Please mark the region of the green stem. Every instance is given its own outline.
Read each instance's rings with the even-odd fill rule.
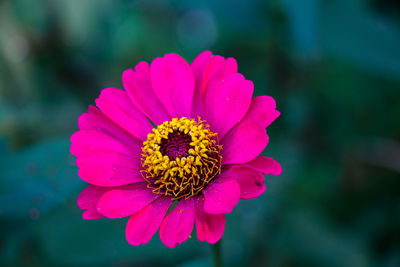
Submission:
[[[213,257],[214,266],[217,267],[222,267],[223,265],[222,259],[221,244],[221,239],[220,241],[213,245],[211,245]]]

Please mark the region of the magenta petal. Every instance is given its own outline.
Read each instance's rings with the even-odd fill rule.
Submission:
[[[253,98],[249,109],[242,121],[254,121],[260,123],[261,126],[265,128],[271,124],[275,119],[279,117],[280,112],[276,110],[276,102],[272,97],[268,96],[258,96]]]
[[[95,208],[97,202],[101,195],[111,189],[108,188],[91,185],[89,185],[82,191],[78,197],[77,202],[78,207],[83,210],[89,209],[91,208]]]
[[[191,62],[191,67],[196,83],[196,87],[202,88],[201,87],[201,83],[203,79],[203,75],[206,68],[212,57],[212,53],[209,51],[205,51],[201,53],[193,60],[192,64]]]
[[[280,175],[282,172],[282,168],[280,164],[278,162],[271,158],[263,156],[261,156],[256,158],[249,162],[243,164],[240,166],[245,166],[251,168],[252,168],[261,172],[268,175],[270,174],[275,175]]]
[[[84,211],[82,215],[82,219],[87,220],[93,220],[105,218],[104,216],[100,214],[95,210],[89,209],[91,210],[88,210]]]
[[[156,58],[151,64],[151,79],[154,91],[160,101],[172,117],[186,117],[190,116],[195,83],[193,74],[189,65],[183,58],[176,54],[168,54],[161,58]]]
[[[99,110],[93,106],[89,106],[88,112],[83,114],[79,117],[78,124],[80,130],[97,131],[105,134],[118,141],[122,143],[133,151],[138,151],[140,154],[142,143],[139,139],[135,138],[123,130],[112,122]]]
[[[235,73],[221,80],[216,81],[214,84],[209,86],[206,91],[204,107],[204,118],[210,125],[210,129],[214,132],[218,133],[218,138],[221,140],[228,131],[244,117],[250,105],[253,92],[253,84],[251,81],[245,80],[241,74]]]
[[[112,88],[105,88],[101,93],[99,98],[95,101],[97,106],[101,109],[108,118],[117,124],[122,128],[128,132],[133,136],[142,140],[146,140],[147,134],[151,132],[152,128],[151,124],[140,110],[138,110],[130,100],[126,92],[120,89]]]
[[[78,174],[82,180],[95,185],[108,187],[111,186],[117,186],[140,182],[144,181],[140,173],[141,167],[140,158],[132,158],[123,154],[114,152],[102,153],[98,153],[86,156],[79,156],[76,161],[76,163],[79,168]]]
[[[222,141],[223,148],[222,155],[222,164],[244,163],[254,159],[263,151],[266,146],[268,142],[268,137],[266,133],[264,128],[255,122],[245,122],[239,124],[232,129],[225,137]]]
[[[147,183],[137,183],[135,184],[129,185],[122,187],[118,189],[111,190],[102,195],[97,204],[97,212],[109,218],[119,218],[131,215],[143,209],[147,205],[158,197],[160,196],[153,193],[151,189],[147,188]]]
[[[140,62],[135,68],[135,70],[129,69],[124,72],[122,76],[123,85],[127,92],[131,100],[135,106],[139,109],[151,120],[157,125],[161,124],[165,121],[170,120],[170,116],[162,104],[158,99],[151,85],[150,72],[150,66],[145,62]]]
[[[203,93],[202,84],[204,72],[208,64],[212,57],[212,53],[209,51],[205,51],[203,52],[197,56],[191,64],[191,68],[194,75],[195,81],[195,87],[192,106],[192,117],[194,117],[201,116],[203,112],[203,107],[202,109],[203,101]]]
[[[160,226],[159,233],[161,241],[168,247],[172,248],[181,243],[187,240],[193,229],[195,215],[193,198],[191,198],[186,200],[182,199],[174,209],[169,213]]]
[[[237,73],[237,63],[235,59],[231,58],[229,58],[225,60],[223,57],[219,56],[215,56],[210,59],[204,71],[202,82],[202,90],[203,94],[205,93],[207,89],[214,81],[223,79],[231,74],[236,73]]]
[[[149,242],[151,238],[155,233],[159,227],[167,212],[172,202],[172,198],[166,197],[162,197],[146,206],[144,209],[133,215],[129,218],[126,228],[126,237],[128,242],[132,245],[137,246]]]
[[[77,158],[77,164],[80,169],[78,174],[83,180],[95,185],[102,186],[118,186],[138,182],[144,182],[140,172],[141,168],[140,156],[142,143],[137,139],[131,136],[107,119],[100,111],[93,107],[89,107],[89,112],[82,115],[79,119],[79,126],[80,130],[71,137],[71,151]]]
[[[198,199],[200,200],[196,200],[195,209],[196,207],[196,228],[198,240],[202,242],[206,241],[209,243],[214,244],[220,240],[224,232],[225,226],[225,214],[208,214],[204,212],[203,204],[203,200]]]
[[[140,153],[141,151],[139,146],[132,147],[124,145],[120,140],[115,139],[108,135],[102,132],[90,130],[82,130],[73,134],[70,139],[71,145],[70,152],[77,157],[87,155],[92,155],[97,153],[106,152],[117,152],[128,155],[134,157],[140,157]]]
[[[245,199],[255,198],[261,195],[265,191],[266,187],[264,183],[264,177],[261,172],[254,169],[244,167],[240,167],[234,166],[227,171],[222,173],[219,177],[220,179],[233,180],[239,184],[240,188],[240,198]]]
[[[109,190],[108,188],[101,187],[90,185],[89,185],[82,191],[78,197],[77,202],[78,207],[83,210],[85,210],[85,211],[82,215],[83,219],[89,220],[96,219],[104,218],[104,216],[100,214],[96,211],[96,205],[99,199],[105,192]]]
[[[206,213],[213,214],[223,214],[230,213],[234,207],[238,202],[240,198],[240,188],[236,181],[232,180],[228,180],[224,181],[217,178],[218,179],[208,185],[204,191],[204,209]]]

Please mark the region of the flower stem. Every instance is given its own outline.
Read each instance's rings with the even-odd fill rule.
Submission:
[[[211,245],[213,257],[214,266],[217,267],[222,267],[223,265],[222,259],[221,244],[221,240],[219,241],[213,245]]]

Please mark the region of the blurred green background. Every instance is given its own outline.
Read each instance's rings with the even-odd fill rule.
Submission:
[[[168,52],[177,52],[190,61],[202,50],[237,59],[240,72],[255,83],[256,95],[268,94],[274,97],[282,116],[268,128],[270,143],[263,154],[276,158],[283,166],[283,175],[266,177],[267,190],[259,199],[242,201],[227,218],[227,225],[223,240],[224,261],[229,266],[400,266],[400,2],[393,0],[357,0],[189,1],[143,0],[139,1],[107,0],[2,0],[0,4],[0,265],[71,266],[209,266],[209,245],[197,241],[195,237],[174,249],[169,249],[161,244],[157,234],[147,246],[133,247],[126,242],[124,233],[126,220],[109,220],[83,221],[75,199],[86,184],[78,178],[73,156],[69,154],[69,137],[77,128],[77,119],[96,98],[103,87],[121,87],[121,73],[142,60],[149,61]]]

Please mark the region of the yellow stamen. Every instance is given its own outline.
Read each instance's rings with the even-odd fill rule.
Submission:
[[[185,198],[189,198],[199,193],[212,180],[221,172],[221,153],[222,146],[218,144],[217,134],[210,131],[208,125],[203,122],[199,117],[198,120],[183,117],[179,119],[174,117],[171,121],[165,122],[153,129],[153,133],[149,133],[146,141],[143,142],[142,153],[142,165],[144,169],[142,173],[144,177],[149,184],[148,187],[153,189],[154,193],[171,196],[175,199]],[[176,154],[170,155],[166,155],[170,148]]]

